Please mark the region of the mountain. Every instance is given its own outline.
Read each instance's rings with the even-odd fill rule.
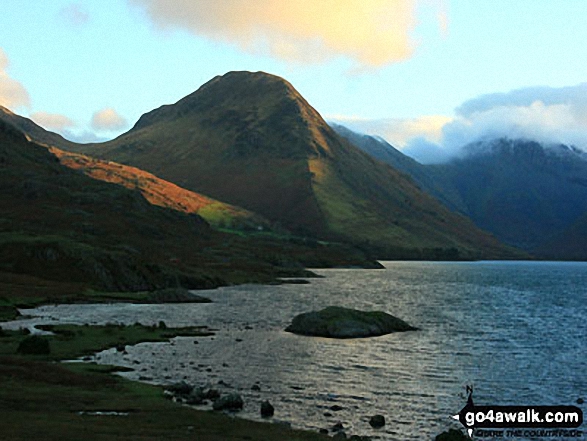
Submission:
[[[195,92],[172,105],[163,106],[142,116],[131,130],[112,141],[100,144],[67,147],[81,153],[134,166],[188,189],[249,210],[296,234],[334,241],[342,241],[375,251],[378,257],[441,257],[501,257],[515,255],[489,235],[475,227],[468,219],[452,212],[420,189],[405,175],[373,159],[332,130],[321,117],[286,80],[266,73],[232,72],[211,80]]]
[[[343,127],[336,130],[366,152],[408,174],[422,189],[436,197],[448,207],[471,218],[477,226],[490,232],[505,243],[524,249],[542,258],[575,259],[587,259],[587,250],[581,245],[587,216],[587,154],[576,148],[564,145],[545,145],[529,140],[503,138],[473,143],[463,147],[460,156],[444,164],[422,165],[404,155],[382,139],[356,133]]]
[[[439,200],[451,210],[463,213],[467,212],[466,207],[457,192],[452,189],[451,184],[441,172],[426,165],[423,165],[394,147],[382,138],[355,132],[339,124],[331,124],[331,127],[340,135],[372,157],[406,174],[424,191],[430,194]]]
[[[104,291],[140,291],[180,285],[189,288],[202,288],[242,282],[269,282],[277,277],[306,275],[303,266],[353,265],[366,266],[370,263],[358,252],[348,247],[311,242],[290,237],[256,236],[252,238],[215,231],[199,216],[177,209],[164,208],[149,203],[141,193],[118,185],[94,179],[63,165],[47,148],[27,139],[18,128],[0,120],[0,284],[4,294],[12,296],[16,292],[29,296],[48,289],[57,295],[78,294],[89,288]]]
[[[442,173],[459,195],[467,208],[466,214],[479,226],[492,232],[504,242],[532,251],[537,249],[555,235],[569,227],[587,212],[587,155],[578,149],[564,145],[545,145],[529,140],[496,139],[491,141],[478,142],[465,147],[463,156],[441,165],[431,166],[438,173]]]

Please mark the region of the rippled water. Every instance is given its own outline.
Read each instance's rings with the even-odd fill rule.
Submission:
[[[214,337],[174,339],[171,343],[143,344],[128,348],[128,355],[108,350],[97,355],[97,361],[135,368],[124,376],[154,383],[168,383],[184,379],[195,384],[211,384],[225,392],[233,388],[245,397],[243,417],[259,419],[259,403],[268,398],[277,409],[274,419],[291,422],[293,426],[312,429],[327,428],[342,420],[348,434],[370,435],[379,439],[410,440],[430,439],[448,427],[459,427],[450,417],[464,406],[464,385],[474,383],[476,404],[559,405],[574,404],[577,397],[587,397],[587,370],[584,363],[587,350],[587,263],[508,262],[442,263],[414,262],[385,262],[386,270],[319,270],[324,279],[312,279],[309,285],[239,286],[204,292],[215,303],[186,305],[66,305],[26,311],[42,317],[34,322],[68,321],[81,323],[140,322],[148,325],[164,320],[168,326],[207,325],[218,330]],[[294,315],[330,305],[338,305],[367,310],[386,310],[422,330],[367,339],[338,340],[298,336],[282,332]],[[369,416],[378,413],[386,415],[387,425],[376,431],[368,425]],[[331,411],[333,405],[341,406],[343,410]],[[250,390],[258,382],[261,391]]]

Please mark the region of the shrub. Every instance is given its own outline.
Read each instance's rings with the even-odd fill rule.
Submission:
[[[38,355],[47,355],[51,353],[50,349],[49,340],[43,337],[35,335],[33,335],[23,339],[20,343],[17,349],[17,353],[21,354]]]

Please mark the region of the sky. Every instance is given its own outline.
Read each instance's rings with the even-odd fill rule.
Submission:
[[[265,71],[285,78],[329,121],[341,123],[355,130],[379,136],[422,162],[437,162],[457,152],[465,143],[497,136],[524,137],[546,142],[563,142],[587,149],[587,10],[587,1],[579,0],[251,0],[4,0],[0,1],[0,104],[72,140],[83,142],[111,139],[130,129],[143,113],[181,99],[215,76],[234,70]]]

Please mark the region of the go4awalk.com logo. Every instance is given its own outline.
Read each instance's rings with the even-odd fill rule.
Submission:
[[[475,405],[472,398],[473,390],[472,386],[467,386],[468,399],[466,404],[460,412],[452,417],[460,422],[466,429],[470,437],[475,436],[495,438],[513,437],[518,438],[582,438],[583,432],[579,429],[583,422],[583,412],[578,406],[501,406]]]

